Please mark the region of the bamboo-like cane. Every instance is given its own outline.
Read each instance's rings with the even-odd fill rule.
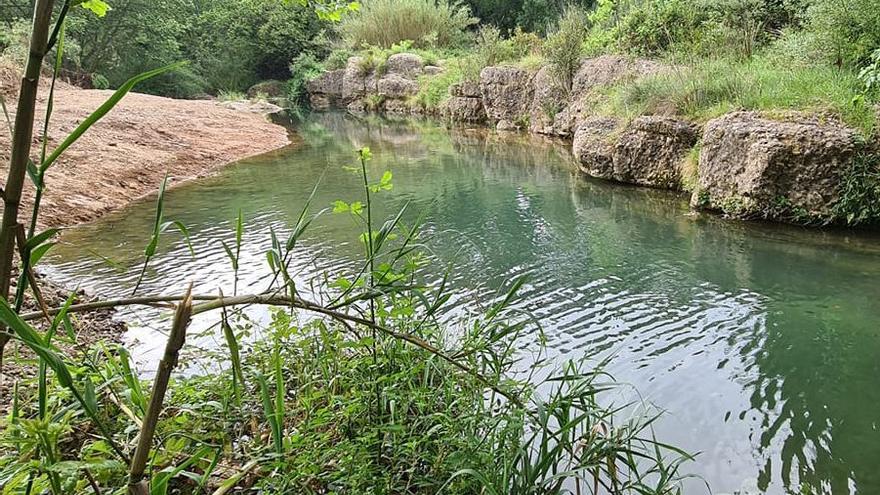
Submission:
[[[0,296],[8,299],[15,243],[15,230],[18,223],[18,214],[32,142],[35,110],[40,72],[48,44],[49,28],[53,10],[54,0],[38,0],[35,6],[28,58],[20,89],[11,153],[10,165],[6,182],[3,187],[4,207],[2,225],[0,225]],[[0,334],[0,360],[3,348],[10,337],[5,332]]]
[[[192,285],[191,283],[182,300],[178,305],[166,346],[163,357],[159,363],[149,404],[139,436],[138,443],[130,465],[128,495],[150,495],[149,480],[144,479],[146,466],[159,417],[161,413],[165,396],[171,375],[178,362],[179,353],[185,342],[187,328],[191,320],[193,303],[192,294]]]

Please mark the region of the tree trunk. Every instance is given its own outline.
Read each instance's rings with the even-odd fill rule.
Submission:
[[[8,300],[12,267],[15,250],[15,230],[17,226],[19,209],[32,143],[36,100],[42,63],[46,53],[54,0],[37,0],[34,8],[33,29],[31,34],[29,55],[24,75],[22,79],[17,108],[8,177],[3,190],[4,207],[2,225],[0,229],[0,296]],[[0,336],[0,360],[2,360],[2,351],[10,337],[4,331]]]

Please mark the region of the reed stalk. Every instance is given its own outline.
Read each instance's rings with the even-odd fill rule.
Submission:
[[[147,462],[172,372],[177,364],[180,351],[185,342],[187,328],[190,322],[193,311],[192,285],[190,285],[177,307],[172,326],[163,356],[158,366],[149,405],[139,434],[138,443],[130,465],[128,495],[150,495],[150,489],[148,481],[144,479]]]
[[[4,299],[8,299],[16,239],[16,232],[23,188],[28,166],[33,135],[36,101],[42,64],[48,48],[48,38],[54,0],[36,0],[28,59],[19,94],[12,145],[10,165],[3,195],[4,206],[3,219],[0,225],[0,294]],[[2,353],[10,337],[4,331],[0,336],[0,363],[2,363]]]

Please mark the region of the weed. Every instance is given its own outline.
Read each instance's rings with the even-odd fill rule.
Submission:
[[[880,164],[876,155],[865,153],[859,153],[853,160],[850,165],[841,172],[841,189],[839,197],[832,208],[834,220],[851,226],[876,224],[880,219]]]

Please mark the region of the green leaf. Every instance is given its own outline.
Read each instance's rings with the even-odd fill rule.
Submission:
[[[39,234],[35,235],[26,241],[25,246],[25,250],[30,250],[34,249],[42,244],[46,241],[60,232],[60,229],[55,228],[51,228]]]
[[[364,147],[359,150],[359,155],[360,159],[364,161],[368,161],[372,159],[372,155],[371,151],[369,147]]]
[[[94,383],[87,376],[84,382],[84,392],[83,396],[88,406],[94,410],[98,409],[97,397],[95,391]]]
[[[351,209],[350,205],[340,200],[338,200],[333,202],[333,213],[335,214],[349,212]]]
[[[92,12],[99,17],[104,17],[111,8],[107,3],[102,0],[85,0],[80,3],[81,7]]]
[[[181,234],[184,238],[184,240],[192,257],[195,257],[195,253],[191,240],[188,228],[180,221],[170,221],[164,223],[161,230],[164,231],[166,227],[170,226],[174,226]]]
[[[0,320],[13,331],[16,336],[28,347],[36,353],[55,373],[60,384],[67,388],[73,388],[73,378],[65,363],[61,358],[43,339],[36,330],[19,317],[8,303],[5,298],[0,297]]]
[[[237,271],[238,269],[238,261],[236,257],[226,242],[221,240],[220,242],[230,261],[234,270]]]
[[[32,267],[36,266],[49,250],[57,244],[55,243],[48,243],[41,245],[31,251],[30,255],[29,264]]]

